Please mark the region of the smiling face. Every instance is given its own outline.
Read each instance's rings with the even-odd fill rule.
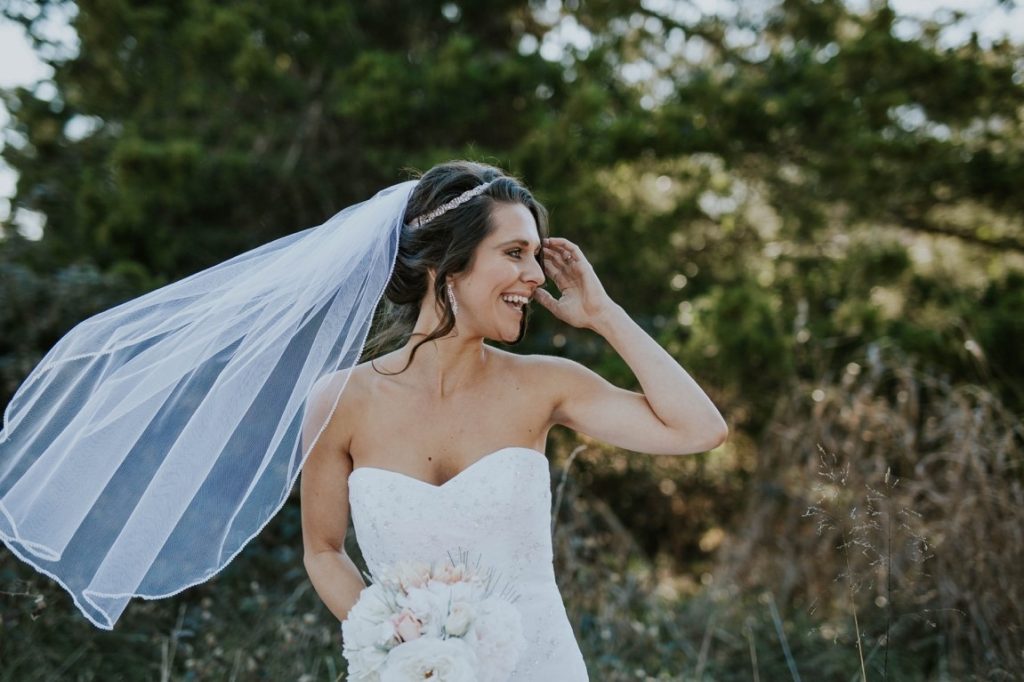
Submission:
[[[537,225],[529,209],[524,204],[499,202],[493,205],[490,217],[494,230],[476,247],[470,270],[454,278],[453,288],[458,304],[457,324],[461,330],[508,343],[518,342],[525,331],[529,303],[518,302],[510,303],[505,300],[516,295],[530,299],[535,289],[545,283],[545,275],[540,264],[541,246]]]

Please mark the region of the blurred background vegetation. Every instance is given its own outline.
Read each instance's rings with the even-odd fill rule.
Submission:
[[[84,0],[0,3],[4,18],[23,24],[55,74],[43,83],[1,91],[11,116],[1,157],[20,175],[0,243],[0,403],[4,405],[43,353],[79,320],[281,235],[320,223],[341,208],[445,159],[469,158],[498,164],[523,178],[552,212],[552,232],[581,244],[611,295],[700,381],[731,422],[730,442],[703,456],[672,458],[622,452],[561,429],[552,433],[557,574],[593,680],[825,680],[1017,679],[1024,664],[1024,429],[1024,46],[1011,40],[943,42],[945,32],[966,19],[955,12],[912,22],[881,1],[775,0],[718,3],[728,11],[707,12],[685,0],[254,2]],[[0,680],[343,680],[339,626],[313,593],[302,567],[297,489],[283,511],[223,574],[172,599],[132,604],[112,633],[92,628],[58,586],[4,550],[0,555]],[[639,388],[629,369],[599,336],[563,326],[540,310],[520,351],[570,355],[623,387]],[[63,57],[40,28],[56,12],[70,12],[80,43],[77,54]],[[46,216],[43,228],[27,235],[15,215]]]

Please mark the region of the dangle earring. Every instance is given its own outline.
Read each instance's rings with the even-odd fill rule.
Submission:
[[[448,282],[447,287],[448,297],[452,308],[453,316],[457,315],[458,311],[458,305],[456,299],[455,299],[451,282]]]

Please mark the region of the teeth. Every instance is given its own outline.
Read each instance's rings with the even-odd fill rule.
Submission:
[[[503,295],[502,298],[507,302],[523,305],[528,303],[529,299],[523,296],[515,295]]]

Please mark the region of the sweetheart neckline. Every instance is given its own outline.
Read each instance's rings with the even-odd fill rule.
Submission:
[[[476,460],[447,480],[438,485],[398,471],[372,466],[361,466],[353,468],[349,475],[349,481],[357,471],[366,470],[381,472],[394,475],[415,482],[432,489],[440,490],[462,476],[482,462],[500,453],[510,450],[518,450],[538,455],[547,463],[547,456],[542,452],[532,448],[521,446],[506,446],[486,454]]]

